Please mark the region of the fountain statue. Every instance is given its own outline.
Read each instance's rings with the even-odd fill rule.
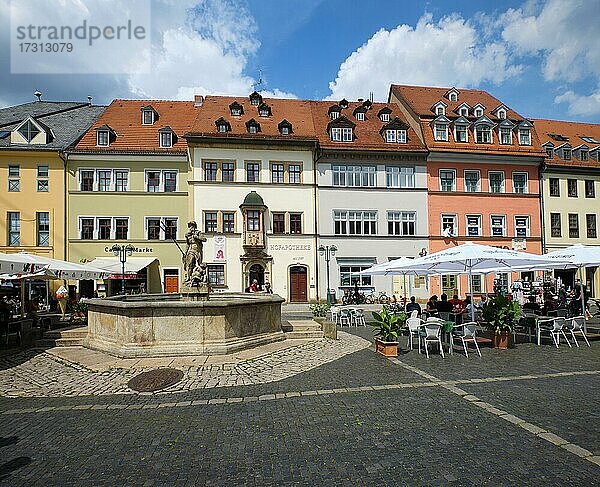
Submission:
[[[186,300],[198,301],[203,300],[208,300],[210,290],[208,280],[208,273],[207,264],[203,262],[203,244],[208,239],[198,230],[196,222],[192,220],[188,222],[188,230],[185,236],[187,246],[182,258],[184,270],[184,279],[181,291],[182,297]]]

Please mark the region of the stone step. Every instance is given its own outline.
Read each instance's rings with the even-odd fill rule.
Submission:
[[[325,336],[322,331],[292,331],[288,332],[285,332],[286,339],[321,339]]]
[[[56,340],[62,338],[83,338],[87,337],[87,327],[77,327],[79,328],[60,330],[56,330],[48,331],[43,334],[43,338]]]
[[[41,339],[36,341],[36,346],[42,348],[64,347],[79,346],[84,346],[84,338],[61,338],[56,340],[50,339]]]
[[[44,348],[75,346],[82,346],[87,336],[87,326],[76,326],[67,328],[48,331],[44,332],[42,339],[36,341],[36,346]]]

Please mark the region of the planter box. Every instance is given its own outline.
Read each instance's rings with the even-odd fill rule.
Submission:
[[[399,342],[385,342],[378,339],[375,339],[376,352],[386,357],[398,357],[398,348]]]
[[[491,336],[493,348],[502,349],[508,349],[511,341],[511,337],[512,333],[507,331],[499,333],[493,332],[492,331]]]

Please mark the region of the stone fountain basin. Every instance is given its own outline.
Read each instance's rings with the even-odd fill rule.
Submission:
[[[211,295],[208,301],[195,301],[183,300],[180,294],[155,294],[111,297],[111,298],[88,300],[88,334],[84,346],[122,357],[149,357],[218,354],[226,354],[285,339],[281,326],[281,305],[285,300],[278,295],[266,294],[217,293]]]

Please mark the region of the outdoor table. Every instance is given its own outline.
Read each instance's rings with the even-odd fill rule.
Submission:
[[[53,325],[57,324],[61,321],[63,316],[61,313],[42,312],[44,313],[38,313],[38,317],[40,328],[45,328],[45,325],[47,325],[47,330],[51,330]]]

